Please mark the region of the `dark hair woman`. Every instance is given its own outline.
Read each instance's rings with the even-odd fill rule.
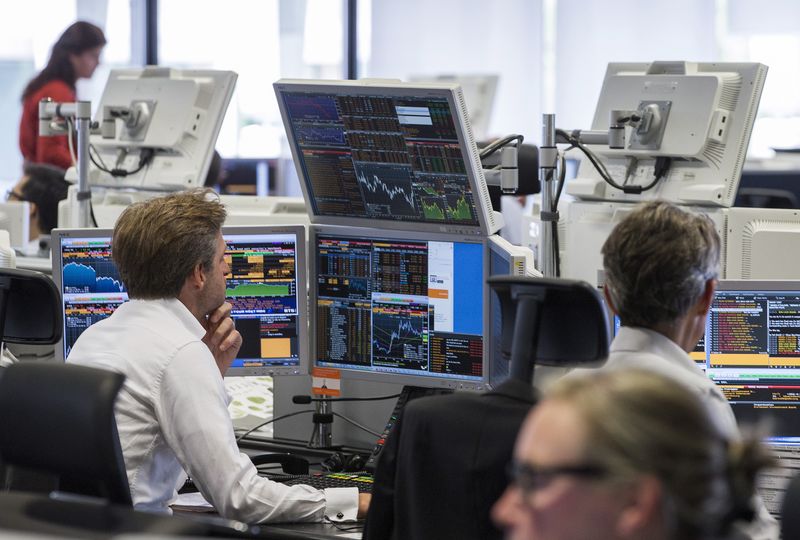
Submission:
[[[49,60],[44,69],[28,83],[22,95],[23,109],[20,125],[19,136],[20,149],[26,163],[48,163],[65,169],[73,165],[66,136],[39,138],[38,119],[38,105],[40,100],[48,97],[57,102],[74,102],[76,98],[76,81],[80,78],[90,78],[98,64],[101,52],[106,40],[102,30],[89,22],[77,21],[67,28],[53,46]]]

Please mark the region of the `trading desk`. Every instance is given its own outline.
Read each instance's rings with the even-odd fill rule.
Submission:
[[[335,525],[319,523],[246,526],[208,514],[186,513],[177,512],[172,516],[142,512],[124,506],[108,505],[92,501],[51,499],[48,495],[19,492],[0,493],[0,534],[14,532],[36,533],[60,538],[109,539],[125,534],[146,534],[160,537],[179,536],[233,538],[263,538],[277,540],[286,540],[304,538],[317,540],[361,538],[361,524],[339,524]]]

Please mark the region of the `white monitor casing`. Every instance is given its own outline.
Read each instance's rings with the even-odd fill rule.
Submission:
[[[30,203],[25,201],[16,201],[12,202],[0,203],[0,229],[7,231],[9,235],[10,245],[13,248],[23,249],[27,247],[30,239]]]
[[[612,149],[605,145],[589,146],[599,157],[618,184],[647,186],[654,180],[655,157],[668,157],[673,159],[670,170],[653,189],[639,194],[626,194],[606,183],[588,160],[583,155],[578,178],[567,183],[567,192],[582,199],[631,202],[655,199],[665,199],[677,204],[731,207],[734,201],[768,67],[757,63],[722,63],[655,62],[651,63],[609,63],[591,129],[600,131],[609,130],[611,111],[639,109],[645,103],[656,104],[663,109],[664,128],[661,143],[641,143],[632,129],[627,127],[626,148]],[[558,126],[568,130],[581,126]]]
[[[174,190],[202,186],[208,170],[214,146],[238,76],[232,71],[175,69],[158,67],[148,67],[140,69],[112,69],[94,118],[101,124],[106,107],[128,107],[137,102],[147,102],[151,110],[151,119],[135,136],[128,131],[122,118],[115,119],[115,137],[110,139],[97,134],[90,135],[95,160],[102,160],[106,168],[118,167],[130,171],[138,168],[141,149],[154,149],[155,154],[150,164],[137,173],[126,177],[113,177],[92,164],[89,172],[91,184],[119,187],[159,190]]]

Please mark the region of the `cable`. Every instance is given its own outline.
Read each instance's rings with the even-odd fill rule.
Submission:
[[[77,168],[77,159],[74,148],[73,133],[73,128],[72,119],[69,117],[66,118],[67,130],[67,134],[68,146],[71,160],[73,166]]]
[[[313,402],[333,402],[356,401],[377,401],[398,398],[403,394],[398,393],[392,395],[376,397],[362,397],[328,398],[313,398],[307,395],[296,395],[292,397],[292,402],[296,404],[307,404]]]
[[[516,139],[518,148],[524,140],[524,136],[519,134],[512,134],[496,140],[480,150],[479,157],[481,160],[491,155],[499,149]]]
[[[559,169],[559,176],[558,180],[557,189],[554,201],[554,206],[557,210],[559,204],[560,198],[565,184],[566,174],[566,161],[565,152],[558,152],[560,162]]]
[[[654,174],[655,178],[651,183],[645,186],[635,185],[621,185],[614,181],[604,164],[599,160],[595,154],[575,137],[563,130],[557,128],[556,133],[564,139],[571,146],[566,151],[576,147],[582,151],[598,172],[603,180],[614,188],[622,191],[627,194],[640,194],[651,189],[657,185],[669,169],[673,158],[663,157],[657,157]]]
[[[271,419],[257,425],[240,435],[236,439],[237,444],[242,439],[254,431],[274,422],[302,414],[309,413],[314,413],[314,410],[304,410],[302,411],[298,411],[277,417]]]
[[[100,170],[111,175],[113,177],[125,177],[136,174],[151,162],[155,154],[155,150],[150,148],[143,148],[140,152],[139,162],[137,168],[131,171],[119,168],[109,169],[97,162],[91,152],[89,154],[92,163]]]
[[[372,435],[380,438],[382,434],[374,431],[345,416],[335,412],[332,412],[333,416],[340,418],[353,425]]]
[[[99,154],[94,146],[90,144],[89,149],[90,155],[92,151],[94,151],[99,162],[102,166],[101,170],[105,170],[108,168],[107,167],[104,162],[101,155]],[[95,161],[93,160],[92,160],[95,165],[97,165]]]

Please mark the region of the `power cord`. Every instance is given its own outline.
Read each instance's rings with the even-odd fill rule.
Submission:
[[[89,155],[92,162],[98,169],[114,177],[125,177],[136,174],[151,162],[154,156],[155,150],[151,148],[143,148],[140,152],[139,160],[137,168],[130,171],[119,168],[114,168],[110,169],[96,160],[91,150],[94,150],[95,154],[99,154],[91,144]]]
[[[573,148],[577,148],[583,153],[598,172],[603,180],[611,186],[627,194],[640,194],[655,187],[666,174],[671,166],[672,158],[666,157],[657,157],[654,169],[654,180],[649,184],[645,186],[635,185],[622,185],[618,183],[613,179],[605,166],[589,148],[578,140],[578,138],[562,129],[557,129],[556,133],[562,140],[570,145],[565,152]]]
[[[261,423],[246,431],[242,434],[237,437],[236,440],[237,444],[245,437],[251,433],[261,428],[274,422],[298,415],[316,412],[312,409],[309,410],[306,410],[293,412],[288,414],[273,418]]]
[[[381,437],[381,433],[376,432],[353,420],[341,414],[332,411],[333,416],[340,418],[351,424],[372,435],[376,437]]]
[[[515,140],[517,141],[517,148],[524,142],[524,136],[519,134],[512,134],[496,140],[479,151],[479,158],[482,160],[491,155],[504,146]]]

